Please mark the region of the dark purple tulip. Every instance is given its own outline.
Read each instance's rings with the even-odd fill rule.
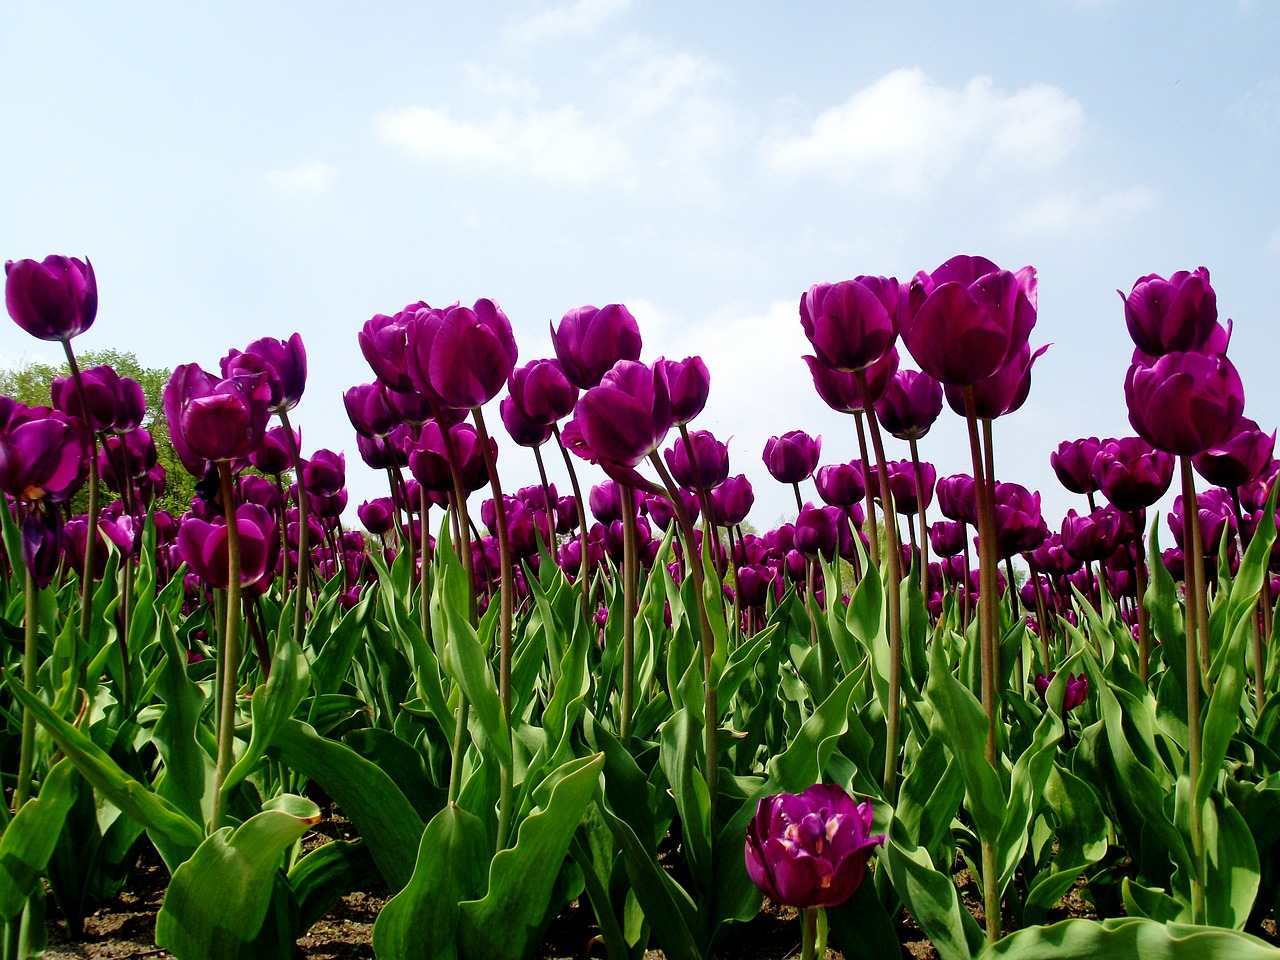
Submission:
[[[1217,556],[1220,542],[1224,534],[1234,536],[1237,526],[1233,503],[1226,492],[1218,488],[1212,488],[1197,495],[1197,507],[1201,536],[1207,558],[1213,559]],[[1185,550],[1184,501],[1180,495],[1175,501],[1166,519],[1178,545]]]
[[[881,426],[892,435],[901,440],[919,439],[926,435],[942,410],[943,390],[939,381],[925,373],[913,370],[899,369],[894,375],[884,393],[875,405],[875,412]]]
[[[1061,712],[1067,712],[1084,703],[1087,697],[1088,687],[1088,680],[1086,675],[1082,673],[1078,676],[1069,673]],[[1034,681],[1034,686],[1042,701],[1046,702],[1046,695],[1051,682],[1056,675],[1056,671],[1051,671],[1047,676],[1042,673],[1038,673]]]
[[[517,445],[531,448],[540,446],[549,441],[555,431],[553,425],[542,425],[528,419],[513,396],[506,396],[500,403],[500,414],[504,427],[508,434]]]
[[[314,496],[334,496],[345,486],[345,454],[322,448],[301,463],[300,478],[307,493]]]
[[[175,369],[165,387],[164,406],[171,441],[183,464],[193,475],[204,476],[207,461],[231,460],[245,457],[260,444],[270,413],[267,407],[271,392],[263,373],[243,373],[221,380],[205,372],[196,364],[185,364]]]
[[[829,505],[847,507],[857,503],[863,499],[866,491],[863,466],[860,460],[842,464],[831,464],[818,468],[814,474],[815,485],[820,498]]]
[[[816,507],[811,504],[806,504],[799,512],[794,525],[794,539],[795,549],[808,559],[815,559],[820,556],[828,560],[833,559],[839,548],[841,528],[846,528],[844,511],[840,508],[831,506]]]
[[[754,504],[754,494],[751,484],[744,474],[740,474],[729,478],[710,494],[711,506],[711,518],[718,526],[736,526],[745,520]]]
[[[1202,266],[1193,272],[1179,271],[1166,280],[1155,273],[1138,279],[1128,297],[1116,290],[1124,301],[1126,323],[1132,339],[1139,350],[1153,357],[1175,352],[1203,350],[1217,327],[1216,295],[1211,285],[1208,270]]]
[[[975,384],[993,374],[1025,345],[1037,318],[1037,284],[1033,267],[1025,267],[1014,274],[981,257],[957,256],[945,262],[930,274],[919,272],[909,285],[898,320],[904,343],[920,368],[946,385],[963,386]]]
[[[357,507],[357,517],[368,532],[375,535],[384,535],[390,532],[394,527],[395,507],[390,497],[382,497],[364,502]]]
[[[593,516],[603,524],[607,525],[622,518],[622,504],[620,488],[617,482],[608,479],[600,484],[593,486],[588,495],[588,506]]]
[[[855,374],[834,370],[812,356],[803,357],[810,370],[816,391],[827,405],[838,412],[853,413],[872,407],[884,395],[898,366],[899,356],[896,349],[890,349],[882,358],[861,372],[867,381],[868,396],[864,397]]]
[[[6,304],[9,314],[20,327],[39,339],[49,341],[68,341],[91,327],[96,317],[97,303],[96,279],[90,261],[51,254],[41,262],[29,259],[6,262]]]
[[[975,404],[975,414],[980,419],[994,419],[1016,411],[1024,404],[1029,394],[1032,367],[1037,359],[1048,349],[1048,344],[1033,352],[1025,342],[1018,351],[1012,355],[990,376],[972,385]],[[945,389],[946,399],[953,411],[962,416],[967,415],[963,387],[948,385]]]
[[[480,299],[470,308],[457,305],[429,314],[426,320],[421,312],[407,328],[408,346],[406,354],[410,378],[418,392],[436,395],[444,406],[457,410],[466,410],[482,406],[497,395],[512,374],[518,355],[509,319],[491,299]]]
[[[736,568],[736,578],[738,597],[744,607],[762,607],[766,604],[776,573],[768,567],[760,564],[750,564]]]
[[[896,319],[900,294],[898,281],[892,278],[860,276],[853,280],[814,286],[801,297],[799,308],[801,324],[820,361],[836,370],[851,371],[863,369],[880,359],[893,346],[898,334]]]
[[[61,517],[57,510],[38,510],[22,521],[21,530],[23,560],[35,586],[40,589],[48,587],[54,579],[64,552],[64,541]],[[8,509],[3,504],[0,509]]]
[[[239,489],[240,495],[244,502],[255,503],[264,507],[274,514],[278,514],[283,509],[282,492],[274,481],[262,476],[250,474],[241,478]]]
[[[857,804],[839,785],[815,784],[800,794],[781,794],[763,798],[747,827],[745,854],[747,870],[755,884],[774,902],[802,908],[836,906],[848,900],[861,884],[869,857],[876,846],[884,844],[885,836],[871,834],[874,813],[870,800]]]
[[[920,507],[918,502],[916,481],[917,475],[915,466],[911,460],[890,461],[886,464],[890,490],[893,496],[895,512],[904,515],[913,515],[919,513]],[[926,511],[933,500],[936,481],[936,470],[932,463],[920,461],[919,468],[924,494],[924,507]],[[873,471],[868,478],[869,482],[877,474]],[[879,488],[871,483],[873,491]]]
[[[79,391],[72,376],[55,378],[50,385],[53,406],[71,416],[80,418],[96,433],[127,433],[139,427],[145,414],[145,396],[140,385],[133,379],[119,376],[113,368],[106,364],[82,370],[81,376],[88,407],[87,412],[82,408]]]
[[[62,502],[70,499],[83,483],[87,474],[89,449],[77,421],[71,421],[45,407],[20,410],[18,418],[11,418],[9,429],[0,431],[0,491],[16,499],[32,502],[47,499],[53,502]]]
[[[1040,546],[1024,555],[1030,565],[1052,576],[1065,576],[1080,568],[1082,562],[1067,550],[1060,535],[1051,532]]]
[[[1089,514],[1082,516],[1070,509],[1062,522],[1061,532],[1062,544],[1075,558],[1085,563],[1104,559],[1113,553],[1119,544],[1127,540],[1131,534],[1127,516],[1113,507],[1108,506],[1099,508]]]
[[[1092,478],[1096,486],[1113,506],[1120,510],[1131,511],[1142,509],[1156,503],[1169,488],[1175,465],[1172,455],[1156,449],[1139,436],[1105,441],[1093,461]]]
[[[1094,461],[1103,446],[1097,437],[1087,437],[1071,441],[1062,441],[1055,452],[1050,455],[1050,464],[1059,480],[1068,491],[1079,494],[1088,494],[1099,489],[1098,481],[1093,474]]]
[[[675,518],[675,508],[671,500],[664,496],[648,496],[644,502],[644,508],[652,520],[654,525],[665,532]],[[678,491],[692,522],[696,523],[700,514],[700,507],[696,496],[682,491]]]
[[[621,360],[603,376],[599,384],[587,390],[576,405],[573,422],[587,451],[595,458],[630,467],[634,467],[660,447],[672,424],[666,381],[654,369],[635,361]]]
[[[378,382],[353,386],[344,393],[343,398],[344,406],[350,422],[357,433],[369,437],[385,437],[398,423],[389,404],[385,387]]]
[[[367,321],[358,335],[360,349],[378,379],[390,390],[405,393],[413,392],[414,386],[408,371],[406,327],[419,310],[431,310],[424,302],[407,306],[404,310],[390,316],[379,314]]]
[[[1002,559],[1033,550],[1040,546],[1050,533],[1042,516],[1040,495],[1016,483],[1004,482],[995,484],[995,504],[997,535],[997,557]]]
[[[123,492],[125,483],[141,480],[157,465],[158,453],[155,442],[149,432],[141,428],[126,434],[106,436],[99,451],[98,460],[99,477],[108,488],[119,493]]]
[[[141,506],[145,508],[150,506],[155,500],[164,495],[167,485],[167,475],[165,469],[162,465],[156,464],[142,477],[136,481],[136,492]]]
[[[963,474],[958,474],[938,479],[936,483],[936,495],[940,512],[950,520],[962,522],[977,527],[976,485],[973,477]]]
[[[357,450],[365,464],[374,470],[384,470],[397,466],[402,468],[408,465],[409,448],[416,437],[416,432],[408,427],[402,426],[385,438],[368,437],[358,433],[356,437]]]
[[[1193,458],[1195,470],[1210,483],[1229,489],[1241,487],[1258,478],[1271,462],[1276,440],[1276,431],[1266,435],[1253,420],[1241,417],[1229,437],[1217,445]]]
[[[301,441],[300,434],[294,430],[292,443],[283,426],[275,426],[264,433],[261,445],[248,456],[253,467],[265,474],[279,475],[294,468],[294,450],[298,449]]]
[[[965,543],[965,525],[956,521],[940,520],[932,524],[929,528],[929,537],[931,549],[935,556],[943,558],[955,556],[963,551]]]
[[[705,490],[713,490],[727,479],[729,467],[729,455],[727,446],[716,439],[708,430],[689,431],[689,445],[683,437],[678,438],[673,446],[664,451],[664,458],[677,484],[687,490],[695,491],[700,487]]]
[[[638,325],[626,307],[620,304],[609,304],[602,308],[587,305],[568,311],[551,333],[554,349],[564,373],[572,383],[584,391],[596,386],[618,361],[635,361],[639,359],[642,343]]]
[[[656,369],[666,382],[671,404],[673,425],[685,425],[702,412],[709,394],[709,372],[701,357],[691,357],[681,361],[669,360],[662,358],[655,362]]]
[[[1180,352],[1163,355],[1149,366],[1137,361],[1129,369],[1125,384],[1125,395],[1130,422],[1141,436],[1157,448],[1176,455],[1194,456],[1220,444],[1230,436],[1244,408],[1244,389],[1236,367],[1223,355]]]
[[[179,555],[197,575],[205,585],[217,589],[224,589],[228,586],[229,570],[226,523],[221,521],[207,522],[191,515],[184,518],[179,528],[177,541]],[[236,522],[239,535],[241,560],[240,580],[242,587],[250,587],[265,576],[275,547],[277,524],[267,510],[256,504],[242,504],[236,511]]]
[[[306,384],[307,366],[305,348],[299,333],[294,333],[287,341],[263,337],[250,343],[244,351],[231,350],[221,363],[223,378],[230,377],[236,370],[259,371],[265,372],[271,391],[269,409],[273,412],[293,410],[300,400]]]
[[[508,388],[513,402],[528,421],[539,426],[549,426],[572,414],[579,395],[579,390],[565,375],[558,361],[553,359],[539,359],[513,370],[508,381]]]
[[[817,465],[821,450],[821,437],[812,437],[803,430],[793,430],[782,435],[768,438],[763,453],[763,460],[770,474],[779,482],[789,484],[799,483],[812,475]]]
[[[452,424],[460,422],[465,418],[465,411],[444,410],[433,394],[415,391],[403,392],[385,389],[385,398],[394,422],[401,425],[420,426],[433,418],[439,422]]]
[[[449,464],[448,446],[441,427],[433,421],[424,426],[415,447],[409,453],[408,464],[415,478],[430,491],[453,494],[453,482]],[[460,424],[447,429],[459,462],[458,466],[464,490],[471,493],[488,484],[488,473],[478,433],[469,424]],[[496,442],[490,437],[491,451],[497,456]]]

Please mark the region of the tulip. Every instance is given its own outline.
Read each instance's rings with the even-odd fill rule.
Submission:
[[[182,522],[178,532],[178,548],[181,559],[188,564],[205,585],[217,589],[226,589],[229,583],[228,536],[225,522],[211,523],[189,515]],[[254,585],[266,575],[278,541],[275,522],[266,509],[256,504],[246,503],[235,510],[236,524],[240,539],[240,587]]]
[[[1098,483],[1093,474],[1093,463],[1102,446],[1097,437],[1087,437],[1072,441],[1062,441],[1055,452],[1050,455],[1050,464],[1059,480],[1068,491],[1079,494],[1090,494],[1098,489]]]
[[[300,334],[295,332],[288,341],[271,338],[263,338],[251,342],[243,352],[233,349],[220,361],[223,378],[229,377],[237,370],[265,373],[272,394],[267,406],[273,413],[286,412],[296,407],[304,390],[307,374],[306,353]]]
[[[1028,344],[1024,344],[991,375],[971,386],[976,416],[981,419],[994,419],[1020,409],[1029,395],[1031,371],[1036,360],[1047,351],[1048,345],[1042,346],[1033,353]],[[966,416],[966,404],[963,387],[949,384],[945,388],[946,399],[953,411],[962,416]]]
[[[141,386],[133,379],[119,376],[113,368],[107,365],[100,365],[80,371],[88,410],[84,409],[73,377],[56,377],[51,384],[52,403],[55,408],[84,421],[96,433],[129,433],[139,427],[145,414],[146,400]]]
[[[543,425],[529,419],[514,396],[507,396],[500,403],[500,416],[505,429],[514,442],[523,447],[536,448],[549,441],[554,431],[554,424]]]
[[[580,389],[587,390],[598,385],[604,376],[619,360],[635,361],[639,359],[642,343],[638,325],[630,312],[622,304],[609,304],[602,308],[586,305],[565,313],[558,327],[551,330],[554,349],[566,377]]]
[[[1271,464],[1276,438],[1276,430],[1267,436],[1254,420],[1241,417],[1229,437],[1213,447],[1193,458],[1193,464],[1197,472],[1212,484],[1233,490],[1255,480]]]
[[[716,439],[710,431],[696,430],[689,432],[687,444],[685,437],[678,438],[673,446],[664,451],[664,456],[673,477],[680,486],[688,490],[713,490],[727,479],[729,467],[728,447]]]
[[[358,335],[360,349],[379,381],[390,390],[405,393],[413,393],[414,385],[408,372],[406,327],[419,310],[431,310],[424,302],[406,306],[402,311],[390,316],[379,314],[367,321]]]
[[[1062,709],[1064,713],[1069,711],[1085,702],[1088,690],[1088,680],[1086,675],[1082,673],[1078,676],[1074,674],[1069,674],[1066,685]],[[1034,681],[1034,686],[1041,699],[1047,703],[1046,696],[1051,682],[1056,675],[1056,671],[1051,671],[1046,675],[1042,673],[1038,673]]]
[[[194,363],[176,368],[165,387],[164,406],[172,443],[184,465],[193,475],[204,476],[207,461],[227,461],[246,457],[260,445],[270,414],[268,407],[271,392],[264,373],[237,373],[222,381],[203,371]]]
[[[992,375],[1025,345],[1036,320],[1037,286],[1034,269],[1026,266],[1014,274],[981,257],[956,256],[930,273],[919,272],[909,285],[898,319],[903,341],[920,368],[947,386],[971,386]]]
[[[15,322],[30,334],[41,340],[66,342],[90,328],[95,320],[97,307],[96,279],[90,261],[51,254],[41,262],[33,260],[7,261],[5,265],[6,282],[5,295],[8,312]]]
[[[369,437],[385,437],[396,426],[397,422],[388,401],[386,389],[380,382],[352,386],[343,394],[344,407],[351,423],[357,433]]]
[[[517,349],[509,320],[493,300],[480,299],[470,308],[455,305],[441,311],[419,312],[406,329],[408,344],[406,354],[410,378],[418,392],[437,396],[444,406],[457,410],[467,410],[482,406],[497,395],[513,372],[517,356]]]
[[[678,426],[686,424],[702,412],[709,394],[709,372],[701,357],[690,357],[680,362],[661,358],[654,365],[667,384],[667,391],[670,399],[673,424]]]
[[[812,437],[802,430],[793,430],[783,435],[769,438],[764,449],[763,460],[772,477],[782,483],[792,484],[802,482],[814,473],[821,451],[821,437]]]
[[[883,357],[861,372],[866,379],[868,389],[865,397],[855,374],[835,370],[811,355],[802,357],[810,369],[816,391],[827,405],[838,412],[855,413],[873,406],[885,393],[898,365],[899,357],[896,349],[891,348]]]
[[[1091,474],[1093,482],[1113,506],[1120,510],[1131,511],[1141,510],[1156,503],[1170,487],[1174,466],[1174,459],[1170,454],[1156,449],[1139,436],[1104,441],[1092,462]]]
[[[763,798],[747,827],[745,854],[747,871],[756,884],[773,902],[803,908],[836,906],[848,900],[861,884],[870,853],[885,841],[884,835],[872,835],[873,809],[869,800],[858,805],[840,786],[816,784],[800,794],[781,794]]]
[[[601,379],[598,385],[588,389],[578,401],[571,423],[580,434],[583,446],[592,457],[633,468],[658,449],[672,425],[670,402],[665,379],[649,367],[636,361],[620,360]]]
[[[832,284],[817,284],[801,297],[799,312],[802,326],[820,361],[836,370],[851,371],[863,369],[880,359],[893,346],[898,334],[896,321],[900,291],[898,280],[890,278],[861,276],[853,280]]]
[[[1140,435],[1158,449],[1178,455],[1194,456],[1220,444],[1230,436],[1243,411],[1244,403],[1243,385],[1234,365],[1224,355],[1179,352],[1163,355],[1149,365],[1137,360],[1129,369],[1124,388],[1130,423]]]
[[[1139,350],[1153,357],[1175,352],[1203,350],[1217,327],[1216,294],[1211,285],[1208,270],[1202,266],[1193,272],[1179,271],[1166,280],[1155,273],[1137,279],[1128,297],[1116,290],[1124,301],[1125,319],[1130,335]]]
[[[10,418],[9,429],[0,431],[0,491],[20,501],[34,502],[47,499],[52,502],[64,502],[70,499],[84,482],[89,449],[76,421],[71,421],[47,408],[23,408]]]
[[[533,361],[512,371],[507,383],[511,399],[525,419],[538,426],[549,426],[571,414],[579,396],[579,390],[565,375],[558,361],[552,358]]]
[[[943,392],[941,384],[928,374],[913,370],[899,369],[888,384],[884,394],[875,404],[875,413],[882,427],[893,436],[902,440],[919,439],[926,435],[942,410]]]
[[[711,507],[709,513],[713,522],[720,526],[736,526],[745,520],[754,504],[754,494],[751,484],[744,474],[740,474],[729,478],[710,493]]]

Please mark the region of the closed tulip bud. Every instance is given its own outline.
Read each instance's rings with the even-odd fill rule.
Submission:
[[[96,317],[97,305],[96,279],[90,261],[51,254],[41,262],[30,259],[6,262],[6,306],[12,319],[31,335],[46,341],[68,341],[91,327]]]
[[[798,483],[813,475],[821,452],[821,437],[812,437],[802,430],[794,430],[779,436],[772,437],[767,440],[763,454],[763,460],[770,474],[781,483]]]
[[[1241,417],[1230,436],[1215,446],[1193,458],[1193,463],[1197,472],[1209,482],[1218,486],[1230,489],[1241,487],[1258,478],[1271,462],[1276,440],[1276,430],[1269,435],[1264,433],[1253,420]]]
[[[1223,355],[1182,352],[1162,355],[1151,366],[1137,361],[1130,367],[1124,386],[1130,421],[1137,433],[1158,449],[1177,455],[1193,456],[1215,447],[1230,436],[1244,409],[1244,389],[1236,367]]]
[[[592,458],[633,467],[658,449],[672,425],[671,410],[666,381],[651,368],[638,362],[621,360],[605,374],[598,385],[587,390],[578,401],[571,424],[580,435],[583,446]]]
[[[880,359],[893,346],[898,334],[896,321],[901,288],[895,278],[861,276],[853,280],[832,284],[817,284],[803,295],[800,302],[801,324],[820,361],[836,370],[851,371],[863,369]]]
[[[553,359],[540,359],[514,369],[508,379],[508,387],[512,401],[527,420],[538,426],[548,427],[571,414],[579,396],[579,390],[565,375],[558,361]]]
[[[343,398],[344,406],[350,422],[358,434],[370,437],[384,437],[398,424],[387,399],[385,386],[378,382],[353,386],[344,393]]]
[[[815,357],[807,356],[802,357],[809,367],[816,391],[827,405],[838,412],[853,413],[871,408],[884,395],[898,367],[899,357],[897,350],[892,348],[885,355],[861,372],[867,383],[867,393],[865,397],[855,373],[838,371],[828,366]]]
[[[740,474],[729,478],[710,494],[711,506],[710,517],[715,524],[722,526],[736,526],[745,520],[754,504],[754,494],[751,484],[744,474]]]
[[[884,394],[875,404],[875,412],[881,426],[894,437],[903,440],[919,439],[926,435],[942,410],[943,388],[937,380],[925,373],[912,370],[898,369],[891,379]]]
[[[1128,297],[1116,290],[1124,301],[1125,319],[1130,335],[1138,349],[1153,357],[1175,352],[1203,350],[1217,327],[1216,294],[1211,285],[1208,270],[1202,266],[1193,272],[1183,271],[1176,272],[1167,280],[1155,273],[1137,279]]]
[[[286,412],[296,407],[304,390],[307,374],[307,363],[305,350],[300,334],[296,333],[287,341],[270,338],[263,338],[251,342],[244,351],[231,350],[221,363],[223,377],[230,377],[236,370],[261,371],[266,375],[271,394],[268,406],[272,412]]]
[[[815,485],[820,498],[828,505],[848,507],[862,500],[866,491],[863,466],[860,460],[842,464],[831,464],[818,468],[814,475]]]
[[[699,487],[711,491],[727,480],[729,467],[728,447],[716,439],[709,431],[697,430],[689,432],[689,444],[680,436],[673,446],[664,451],[664,457],[675,481],[686,490],[695,490]]]
[[[638,325],[626,307],[620,304],[609,304],[602,308],[587,305],[569,311],[551,332],[555,353],[567,378],[580,389],[587,390],[599,384],[606,373],[622,360],[635,361],[639,359],[642,343]]]
[[[660,358],[654,365],[666,382],[670,400],[673,425],[687,424],[702,412],[709,394],[709,372],[701,357],[692,357],[677,361]]]
[[[1096,437],[1087,437],[1071,441],[1062,441],[1055,452],[1050,455],[1050,464],[1059,480],[1068,491],[1079,494],[1091,493],[1099,489],[1098,482],[1093,473],[1093,463],[1103,445]]]
[[[1175,464],[1172,455],[1156,449],[1140,437],[1129,437],[1104,442],[1093,461],[1092,478],[1097,487],[1114,507],[1121,510],[1134,511],[1153,505],[1164,495],[1171,483]]]
[[[139,384],[131,378],[119,376],[111,366],[99,365],[82,371],[81,376],[87,407],[82,404],[80,393],[73,377],[56,377],[51,384],[51,399],[55,408],[82,420],[96,433],[127,433],[139,427],[145,414],[145,396]]]
[[[554,431],[553,425],[538,424],[528,418],[513,396],[507,396],[501,401],[499,409],[502,422],[508,434],[517,445],[531,448],[539,447],[550,439]]]

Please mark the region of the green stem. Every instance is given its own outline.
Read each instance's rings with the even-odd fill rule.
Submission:
[[[1139,679],[1145,688],[1149,682],[1150,630],[1149,615],[1145,606],[1145,596],[1147,588],[1147,572],[1144,551],[1144,520],[1143,511],[1140,507],[1131,512],[1135,534],[1135,541],[1133,550],[1135,579],[1137,599],[1136,609],[1138,626],[1138,637]]]
[[[619,727],[621,741],[624,746],[629,746],[634,708],[635,686],[635,639],[636,600],[638,589],[639,563],[637,547],[637,523],[634,490],[626,485],[620,485],[620,494],[623,524],[624,555],[623,560],[623,647],[621,717]]]
[[[802,943],[801,960],[815,960],[818,920],[818,914],[822,907],[807,907],[801,909],[802,917]]]
[[[280,410],[278,414],[294,465],[296,481],[299,524],[298,545],[297,576],[295,591],[293,634],[295,642],[302,648],[305,633],[306,612],[309,606],[310,570],[309,518],[308,497],[303,484],[300,450],[286,410]],[[287,554],[287,540],[282,545]],[[282,510],[287,506],[282,503]]]
[[[870,561],[878,565],[880,557],[879,541],[876,518],[875,502],[870,483],[865,485],[866,523],[869,543]],[[863,411],[855,410],[854,413],[856,433],[861,461],[864,473],[864,478],[870,462],[863,424]]]
[[[582,607],[584,626],[590,626],[592,618],[590,593],[592,573],[588,547],[588,528],[584,501],[578,478],[568,451],[564,446],[558,425],[553,424],[552,429],[563,458],[572,486],[579,523],[580,551],[580,561],[578,578],[581,588]]]
[[[28,568],[25,572],[24,587],[24,605],[25,609],[23,675],[24,691],[35,695],[38,666],[37,628],[38,612],[38,594],[34,578]],[[30,782],[34,765],[34,742],[36,723],[35,715],[29,710],[24,709],[22,725],[19,767],[14,797],[14,813],[20,810],[30,796]]]
[[[1192,563],[1186,566],[1193,576],[1184,583],[1186,604],[1186,685],[1187,705],[1190,814],[1190,834],[1195,871],[1191,878],[1192,923],[1205,923],[1206,906],[1204,884],[1205,868],[1205,846],[1203,832],[1203,811],[1195,800],[1202,771],[1201,686],[1198,637],[1201,621],[1201,608],[1207,600],[1195,571],[1203,572],[1203,546],[1196,523],[1197,515],[1193,468],[1190,456],[1180,456],[1185,525],[1184,532],[1184,550],[1192,553]]]
[[[219,697],[220,710],[217,737],[217,758],[215,774],[214,801],[211,823],[213,831],[219,829],[224,818],[227,799],[222,793],[222,785],[234,762],[235,719],[239,661],[241,609],[241,571],[240,544],[233,491],[232,473],[228,461],[218,461],[218,467],[224,511],[227,525],[228,581],[225,597],[226,610],[220,660],[221,669]]]

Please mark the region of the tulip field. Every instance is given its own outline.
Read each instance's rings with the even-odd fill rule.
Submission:
[[[943,960],[1070,957],[1241,960],[1280,957],[1280,667],[1273,609],[1280,591],[1274,434],[1250,419],[1207,269],[1139,278],[1116,310],[1136,344],[1124,389],[1133,437],[1063,439],[1050,459],[1079,506],[1060,519],[1042,517],[1040,493],[994,474],[993,423],[1026,401],[1035,361],[1036,274],[963,255],[905,281],[874,276],[811,287],[798,302],[817,395],[853,420],[861,457],[824,464],[821,442],[798,425],[761,452],[770,476],[795,491],[796,519],[764,532],[750,525],[753,487],[698,419],[713,383],[702,357],[641,363],[641,329],[623,305],[571,309],[542,344],[519,344],[498,304],[410,305],[352,329],[373,378],[344,395],[359,459],[386,478],[386,495],[348,510],[344,452],[301,449],[297,410],[308,381],[303,337],[257,339],[208,370],[193,361],[173,370],[159,399],[170,447],[197,490],[179,512],[158,505],[169,483],[143,419],[149,402],[136,382],[108,366],[79,366],[72,341],[95,322],[98,287],[89,261],[56,256],[6,263],[6,309],[27,334],[63,347],[68,367],[39,406],[0,395],[0,959],[41,957],[56,926],[74,942],[95,910],[110,910],[144,858],[159,858],[167,878],[154,947],[182,960],[280,959],[349,892],[386,887],[369,946],[383,960],[513,960],[541,956],[550,924],[571,908],[594,925],[579,957],[734,960],[734,933],[766,911],[795,907],[794,954],[866,959],[907,956],[904,930],[920,931]],[[941,478],[926,459],[928,430],[941,415],[965,418],[973,469]],[[533,449],[542,482],[504,489],[498,451],[512,444]],[[340,815],[351,836],[317,844],[316,826]]]

